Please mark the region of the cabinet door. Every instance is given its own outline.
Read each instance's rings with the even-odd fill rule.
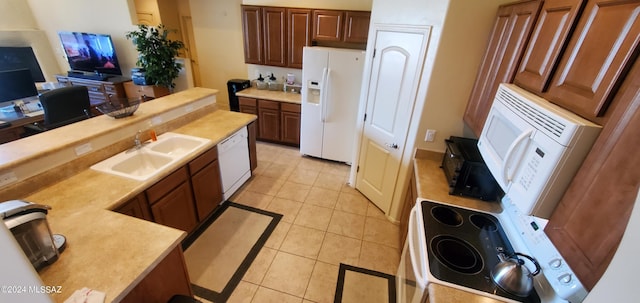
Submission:
[[[238,97],[239,109],[240,112],[245,113],[257,115],[257,100],[253,98],[242,97]]]
[[[609,118],[602,131],[580,169],[578,171],[550,219],[545,231],[586,288],[591,289],[606,270],[616,250],[624,232],[634,204],[640,182],[640,159],[637,147],[640,146],[640,99],[638,95],[640,88],[640,65],[637,61],[614,98],[610,111],[606,113]]]
[[[343,38],[344,42],[357,43],[365,43],[367,42],[370,19],[370,12],[366,12],[346,11],[345,14],[345,18],[344,33]]]
[[[342,11],[326,10],[313,10],[313,33],[312,38],[313,40],[330,41],[342,41],[343,27],[342,29],[343,24],[344,12]]]
[[[258,165],[257,156],[257,148],[256,144],[257,134],[257,123],[258,122],[254,121],[247,125],[248,134],[249,152],[250,164],[250,168],[252,172],[256,169]]]
[[[182,183],[177,187],[161,198],[151,206],[152,213],[155,219],[155,222],[163,225],[173,227],[185,231],[189,233],[196,227],[197,223],[196,215],[194,207],[194,203],[189,182],[188,181]]]
[[[588,2],[565,52],[553,77],[548,92],[544,96],[548,100],[588,119],[594,120],[604,114],[616,90],[632,64],[636,60],[640,38],[640,19],[638,15],[640,8],[640,1],[592,1]]]
[[[258,121],[259,125],[258,130],[258,139],[264,140],[275,141],[280,141],[280,119],[279,102],[264,100],[258,100]]]
[[[281,141],[285,143],[296,145],[300,145],[300,123],[301,119],[300,112],[300,105],[296,104],[287,104],[283,103],[281,106]]]
[[[515,75],[516,69],[527,41],[531,32],[541,4],[540,0],[533,1],[517,2],[500,6],[496,18],[493,29],[489,38],[487,49],[482,62],[464,114],[464,120],[479,138],[485,121],[500,83],[506,82],[511,83]]]
[[[220,177],[219,164],[218,160],[214,160],[192,176],[191,179],[198,219],[198,221],[202,221],[221,203],[223,198],[221,181]]]
[[[535,93],[540,94],[545,90],[551,77],[551,73],[557,64],[561,52],[568,40],[568,36],[575,24],[579,12],[586,0],[546,0],[543,5],[538,18],[530,40],[527,47],[514,80],[517,85]]]
[[[262,28],[262,12],[260,7],[250,6],[242,6],[242,19],[243,33],[244,51],[245,63],[250,64],[264,64],[263,51],[263,37],[264,39]]]
[[[302,68],[303,47],[311,45],[311,9],[287,9],[288,33],[288,55],[287,66],[291,68]]]
[[[286,15],[285,8],[271,7],[262,7],[263,15],[264,45],[264,64],[275,66],[286,66],[287,52],[286,53],[287,43],[287,36]]]
[[[139,194],[113,211],[120,213],[145,220],[154,221],[150,211],[148,203],[144,194]]]

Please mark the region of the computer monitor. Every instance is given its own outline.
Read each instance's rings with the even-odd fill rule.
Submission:
[[[0,102],[4,102],[30,97],[37,96],[38,92],[34,81],[29,70],[30,69],[20,69],[14,70],[0,71]]]

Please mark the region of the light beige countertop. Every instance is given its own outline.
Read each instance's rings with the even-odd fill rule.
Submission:
[[[449,190],[445,175],[443,170],[440,166],[442,161],[443,154],[435,152],[423,150],[417,150],[414,162],[414,172],[416,179],[417,191],[418,197],[437,202],[441,202],[457,206],[497,213],[502,211],[500,204],[495,202],[488,202],[476,199],[453,195],[449,195]],[[439,284],[431,283],[428,285],[429,303],[456,303],[460,302],[471,303],[497,303],[501,301]]]
[[[235,94],[238,96],[261,99],[284,102],[291,103],[301,104],[301,94],[278,91],[260,90],[254,87],[249,88],[238,92]]]
[[[425,199],[473,209],[477,209],[488,212],[499,213],[503,211],[499,203],[484,201],[477,199],[454,195],[449,195],[449,189],[444,171],[440,167],[442,160],[443,154],[424,150],[417,150],[414,162],[414,171],[416,179],[418,196]]]
[[[63,302],[76,290],[85,287],[106,292],[106,302],[118,301],[125,297],[138,283],[184,239],[186,232],[110,211],[141,192],[164,176],[159,176],[146,181],[138,181],[98,172],[89,168],[90,163],[83,163],[83,167],[70,176],[18,198],[52,207],[47,218],[53,233],[63,234],[67,239],[67,247],[55,263],[38,272],[45,286],[62,286],[62,294],[51,294],[54,302]],[[188,101],[184,116],[157,128],[159,134],[168,131],[206,138],[212,140],[207,148],[212,147],[233,133],[256,119],[254,115],[218,110],[216,105],[210,105],[190,112]],[[196,89],[189,93],[164,97],[143,104],[131,120],[141,120],[148,119],[161,112],[184,105],[175,98],[198,99],[216,94],[216,90]],[[84,130],[90,134],[98,130],[85,129],[88,124],[110,124],[99,132],[109,132],[122,127],[115,122],[127,125],[136,121],[101,119],[105,121],[86,122],[84,127],[70,127],[67,132]],[[132,137],[118,143],[118,150],[108,150],[111,155],[133,146]],[[183,159],[170,170],[181,167],[198,155],[194,154]],[[96,117],[82,122],[105,117]],[[7,191],[0,191],[4,197]],[[63,144],[76,144],[70,141]],[[22,146],[23,142],[13,146]],[[8,191],[12,195],[17,191]]]

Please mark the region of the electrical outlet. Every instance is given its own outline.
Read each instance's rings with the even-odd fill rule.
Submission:
[[[436,130],[430,129],[428,129],[426,133],[425,140],[425,141],[429,142],[433,142],[435,138]]]

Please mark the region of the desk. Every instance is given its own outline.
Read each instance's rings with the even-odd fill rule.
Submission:
[[[24,133],[24,125],[29,124],[36,122],[40,122],[44,120],[44,111],[39,111],[32,114],[24,114],[21,112],[10,112],[0,111],[0,120],[12,124],[8,127],[2,128],[0,130],[0,144],[8,142],[15,140],[20,139]],[[11,102],[0,103],[0,109],[11,104]]]

